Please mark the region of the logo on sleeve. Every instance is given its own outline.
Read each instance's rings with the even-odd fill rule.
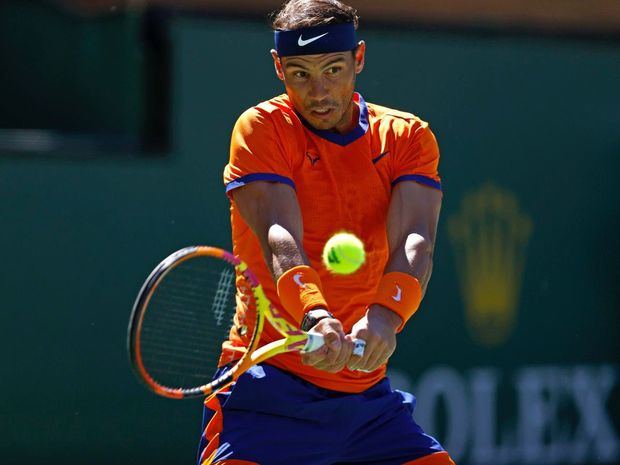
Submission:
[[[328,33],[329,32],[313,37],[309,39],[303,39],[303,34],[300,35],[298,41],[298,46],[303,47],[327,35]]]
[[[397,302],[400,302],[402,298],[402,290],[399,285],[395,285],[396,287],[396,294],[393,296],[392,297],[393,300]]]

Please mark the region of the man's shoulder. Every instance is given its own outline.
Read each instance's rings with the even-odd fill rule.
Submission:
[[[238,119],[238,123],[248,124],[252,126],[264,124],[270,120],[273,124],[294,124],[297,118],[293,109],[292,109],[286,94],[283,94],[259,103],[249,108],[242,113]]]
[[[423,124],[427,123],[414,114],[409,112],[399,110],[376,104],[372,103],[368,103],[369,113],[375,120],[382,121],[401,120],[410,124]]]
[[[390,137],[389,135],[396,138],[409,138],[419,131],[425,132],[429,127],[428,123],[412,113],[398,110],[391,108],[371,103],[368,103],[370,125],[374,127],[378,134],[383,134],[383,137]]]

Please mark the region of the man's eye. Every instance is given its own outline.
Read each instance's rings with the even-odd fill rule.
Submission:
[[[332,67],[328,69],[328,73],[331,74],[336,74],[341,71],[341,67]]]
[[[298,78],[305,78],[307,75],[307,73],[303,71],[296,71],[295,73],[294,71],[294,76]]]

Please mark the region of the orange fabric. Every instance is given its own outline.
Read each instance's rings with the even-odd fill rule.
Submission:
[[[422,291],[421,286],[417,278],[405,273],[399,272],[391,272],[384,275],[381,279],[375,296],[371,303],[375,303],[383,306],[391,310],[400,316],[403,321],[397,331],[401,332],[407,321],[418,310],[422,297]]]
[[[203,433],[203,436],[207,439],[208,443],[207,447],[202,451],[200,460],[202,465],[209,465],[215,454],[219,446],[219,436],[223,429],[223,415],[220,402],[216,394],[213,394],[205,399],[204,405],[209,409],[214,411],[214,413]]]
[[[316,271],[308,266],[298,266],[292,268],[280,276],[277,282],[277,292],[282,305],[299,326],[306,312],[314,308],[321,308],[328,309],[327,303],[322,294],[320,277]]]
[[[349,332],[353,324],[362,317],[375,295],[388,258],[388,243],[386,233],[386,221],[392,186],[401,176],[418,175],[439,182],[437,170],[439,155],[437,144],[428,124],[413,115],[368,103],[368,129],[365,134],[346,145],[339,145],[320,136],[304,125],[293,108],[288,96],[282,95],[247,110],[241,115],[233,129],[229,162],[224,171],[224,182],[230,188],[233,252],[246,262],[258,278],[273,306],[285,314],[274,280],[265,262],[259,241],[240,215],[234,200],[235,187],[257,179],[280,182],[291,186],[290,196],[296,195],[303,217],[303,246],[311,266],[320,276],[323,294],[331,311],[343,324],[345,332]],[[385,377],[385,367],[369,373],[345,370],[332,374],[302,364],[298,353],[274,356],[268,363],[288,371],[318,386],[345,392],[361,392]],[[368,252],[365,264],[355,273],[348,275],[332,275],[323,265],[321,255],[324,244],[333,234],[342,231],[348,231],[358,236],[364,243]],[[275,329],[266,323],[260,345],[282,338]],[[241,347],[246,342],[233,331],[226,347]],[[240,300],[237,311],[241,318],[250,317],[253,310]],[[362,106],[359,96],[355,93],[355,103]],[[293,323],[297,316],[288,315]]]
[[[447,452],[438,452],[416,460],[407,462],[402,465],[455,465],[454,461],[452,460]]]

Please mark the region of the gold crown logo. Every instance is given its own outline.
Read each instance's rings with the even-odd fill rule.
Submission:
[[[525,259],[525,251],[532,229],[532,223],[529,217],[521,211],[516,197],[510,192],[488,183],[476,191],[469,193],[462,199],[461,210],[449,220],[448,228],[450,237],[456,252],[457,271],[459,275],[461,291],[464,298],[468,325],[474,339],[483,344],[493,346],[505,342],[514,327]]]

